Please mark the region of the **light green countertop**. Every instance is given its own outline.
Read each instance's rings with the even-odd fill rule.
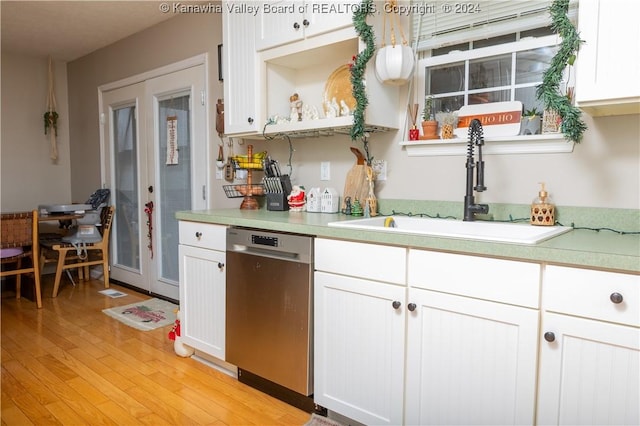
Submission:
[[[640,273],[640,235],[634,234],[622,235],[614,232],[577,229],[535,245],[527,245],[474,241],[458,239],[396,234],[382,232],[357,230],[329,227],[327,223],[339,220],[349,220],[354,218],[343,214],[336,214],[257,210],[221,209],[217,210],[187,211],[177,212],[176,217],[180,220],[210,223],[295,233],[331,238],[402,246],[513,259],[628,272]]]

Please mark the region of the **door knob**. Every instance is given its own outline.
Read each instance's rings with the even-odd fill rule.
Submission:
[[[401,305],[402,304],[398,301],[393,301],[392,304],[393,308],[397,310]]]
[[[548,342],[554,342],[555,340],[555,334],[552,332],[548,332],[544,333],[544,339]]]
[[[417,307],[418,306],[414,303],[409,303],[408,306],[407,305],[409,311],[414,312]]]

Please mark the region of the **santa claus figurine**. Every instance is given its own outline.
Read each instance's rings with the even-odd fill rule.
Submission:
[[[296,185],[294,185],[291,192],[287,197],[289,207],[290,211],[304,211],[306,202],[305,193],[304,187]]]

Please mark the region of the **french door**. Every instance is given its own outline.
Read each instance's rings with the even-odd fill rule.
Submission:
[[[102,92],[103,129],[105,146],[104,167],[108,184],[112,191],[111,201],[116,207],[116,215],[112,235],[111,278],[149,292],[179,300],[178,239],[178,223],[175,217],[176,211],[206,208],[207,152],[205,93],[205,65],[199,65],[111,90]]]

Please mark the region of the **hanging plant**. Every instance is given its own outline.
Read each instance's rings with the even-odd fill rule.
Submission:
[[[568,17],[569,0],[554,0],[549,9],[552,22],[551,29],[563,39],[548,69],[544,72],[542,84],[537,87],[536,95],[544,104],[546,108],[557,112],[561,119],[561,130],[567,139],[580,144],[584,132],[587,128],[581,117],[581,110],[573,105],[570,92],[564,95],[561,94],[560,87],[565,67],[573,65],[578,50],[582,41],[575,27]]]
[[[365,48],[354,57],[350,67],[353,98],[357,101],[353,114],[353,124],[350,134],[352,140],[362,140],[367,154],[367,161],[370,164],[371,159],[368,154],[368,142],[365,136],[365,131],[364,116],[368,101],[365,88],[364,75],[367,64],[374,54],[375,50],[375,34],[372,26],[367,24],[366,20],[367,16],[373,14],[374,8],[372,4],[372,0],[362,0],[353,17],[353,21],[355,29],[359,37],[365,44]]]
[[[44,131],[45,135],[47,135],[49,130],[51,130],[57,137],[57,125],[58,113],[54,111],[49,111],[44,114]]]

